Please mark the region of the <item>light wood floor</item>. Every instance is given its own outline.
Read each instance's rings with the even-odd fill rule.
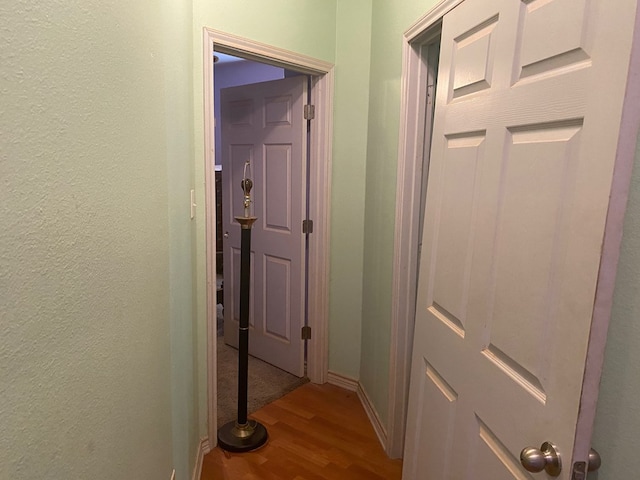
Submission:
[[[261,409],[252,416],[266,426],[269,434],[269,441],[265,446],[253,452],[238,454],[230,454],[217,447],[204,458],[201,480],[396,480],[401,478],[401,460],[389,460],[384,452],[356,394],[328,384],[323,385],[307,384]]]

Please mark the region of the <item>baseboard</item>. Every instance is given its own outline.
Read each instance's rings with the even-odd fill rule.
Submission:
[[[208,438],[202,438],[197,453],[194,467],[192,480],[200,480],[201,476],[204,457],[207,454],[211,451]]]
[[[333,372],[329,371],[327,377],[327,383],[343,388],[350,391],[355,392],[358,390],[358,380],[350,377]]]
[[[384,450],[386,451],[387,437],[386,430],[368,396],[359,381],[353,378],[333,372],[329,371],[327,378],[328,383],[356,393],[361,403]]]
[[[356,391],[359,398],[376,434],[378,437],[383,449],[386,451],[387,439],[387,432],[367,394],[358,381]]]

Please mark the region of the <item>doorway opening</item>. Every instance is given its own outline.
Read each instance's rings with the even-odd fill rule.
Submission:
[[[394,268],[392,300],[393,311],[391,334],[388,425],[386,452],[392,458],[399,458],[403,456],[414,324],[416,308],[418,273],[422,245],[423,215],[425,207],[435,104],[442,24],[440,18],[423,25],[419,30],[412,29],[405,34],[404,62],[405,80],[405,94],[402,105],[402,124],[400,130],[400,148],[398,159]]]
[[[307,321],[312,330],[311,339],[307,341],[307,375],[310,381],[316,383],[325,383],[328,369],[328,279],[329,257],[329,221],[332,124],[333,65],[323,61],[214,30],[205,28],[203,34],[205,152],[206,251],[207,297],[207,373],[208,395],[208,432],[211,446],[215,442],[217,427],[217,312],[218,298],[216,233],[217,217],[216,207],[215,152],[217,144],[215,137],[214,55],[224,54],[266,64],[310,77],[309,95],[311,104],[315,106],[315,118],[309,123],[308,142],[309,161],[308,176],[308,219],[313,220],[313,233],[308,236],[308,262],[307,277],[308,291],[306,304],[309,313]]]
[[[255,411],[308,381],[305,370],[304,343],[299,334],[307,319],[307,234],[303,233],[301,224],[308,214],[308,145],[309,121],[302,116],[303,106],[308,105],[311,76],[283,68],[222,53],[214,52],[216,218],[216,277],[218,424],[222,425],[235,419],[237,408],[237,357],[239,317],[239,229],[235,217],[243,194],[238,176],[248,173],[253,182],[252,209],[258,220],[253,227],[252,254],[255,260],[252,264],[249,360],[249,412]]]

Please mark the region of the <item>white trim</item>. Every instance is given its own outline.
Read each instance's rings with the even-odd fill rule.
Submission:
[[[205,28],[205,33],[215,44],[215,50],[221,52],[251,60],[298,71],[302,73],[313,75],[324,75],[332,70],[334,65],[328,62],[301,54],[258,42],[231,34],[213,29]]]
[[[420,18],[410,27],[404,32],[404,39],[405,43],[413,43],[419,40],[419,37],[427,30],[439,23],[440,23],[445,14],[447,13],[465,0],[441,0],[438,4],[433,7],[424,15]]]
[[[424,123],[426,108],[426,96],[424,88],[427,70],[422,58],[421,47],[439,33],[442,16],[463,0],[446,0],[437,5],[417,22],[405,33],[403,41],[403,56],[397,180],[392,289],[392,312],[390,342],[388,420],[388,440],[385,452],[392,458],[400,458],[403,454],[415,311],[417,274],[418,238],[423,159]]]
[[[347,376],[330,371],[328,372],[327,383],[332,385],[337,386],[349,391],[356,392],[358,389],[358,385],[359,383],[357,379]]]
[[[358,387],[356,392],[366,413],[379,440],[384,450],[387,451],[387,433],[383,424],[367,394],[363,388],[361,383],[358,382]]]
[[[383,448],[386,450],[387,438],[387,432],[378,414],[360,382],[354,378],[334,372],[328,371],[327,383],[344,389],[356,393]]]
[[[192,480],[200,480],[201,476],[204,457],[207,454],[211,451],[208,438],[203,438],[200,442],[196,456],[195,463],[193,471]]]
[[[204,152],[205,168],[205,219],[206,241],[205,245],[206,259],[206,303],[207,325],[207,394],[208,438],[213,440],[215,446],[217,439],[217,377],[216,370],[217,348],[216,338],[217,334],[216,285],[216,261],[215,246],[215,236],[216,214],[214,157],[215,159],[215,124],[210,119],[214,118],[213,59],[213,43],[206,29],[203,33],[204,46],[203,51],[204,138],[205,146]]]
[[[312,383],[322,384],[327,382],[329,341],[328,329],[329,317],[329,275],[330,253],[330,218],[333,118],[333,103],[334,73],[332,67],[322,76],[312,77],[312,101],[316,106],[316,117],[312,122],[310,141],[310,156],[309,175],[311,187],[308,196],[310,217],[314,223],[314,231],[309,237],[308,288],[308,303],[307,307],[309,324],[312,328],[312,335],[307,344],[307,375]]]
[[[208,433],[210,439],[217,439],[217,389],[216,364],[215,251],[215,198],[214,159],[215,151],[213,89],[213,50],[275,65],[313,75],[311,96],[316,106],[316,118],[312,123],[310,143],[310,188],[309,197],[311,218],[314,222],[314,232],[310,237],[310,249],[308,275],[309,292],[308,299],[309,324],[312,328],[313,335],[307,346],[307,356],[308,378],[315,383],[326,383],[328,367],[328,300],[330,245],[329,237],[331,185],[332,135],[333,65],[327,62],[208,28],[203,28],[204,101],[205,181],[205,196],[207,299],[207,381],[208,403]]]

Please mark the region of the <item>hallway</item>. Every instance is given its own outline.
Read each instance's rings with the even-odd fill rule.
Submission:
[[[254,452],[242,454],[230,454],[216,448],[204,458],[201,480],[262,480],[400,480],[402,460],[390,460],[383,451],[356,393],[328,384],[323,385],[307,384],[256,412],[253,416],[267,427],[270,437],[267,446]]]

